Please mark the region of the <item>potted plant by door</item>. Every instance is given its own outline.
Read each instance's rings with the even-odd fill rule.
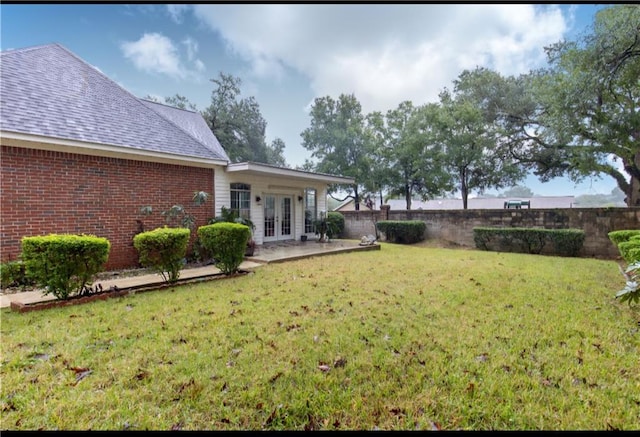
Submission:
[[[314,224],[315,234],[319,236],[317,242],[322,243],[328,242],[331,237],[338,234],[339,230],[334,222],[328,220],[326,213],[322,211],[319,219],[314,220]]]
[[[255,240],[251,237],[250,237],[247,243],[246,249],[245,252],[245,256],[253,256],[255,251],[255,247],[256,245]]]

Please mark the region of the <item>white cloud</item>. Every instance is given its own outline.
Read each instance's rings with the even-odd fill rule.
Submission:
[[[488,67],[507,75],[524,73],[545,63],[543,46],[560,40],[568,27],[559,8],[553,5],[510,4],[506,5],[380,4],[330,4],[301,5],[271,4],[259,5],[223,4],[213,5],[199,4],[193,6],[195,15],[224,39],[229,50],[251,63],[254,75],[261,77],[279,77],[286,67],[293,68],[308,77],[315,95],[319,96],[353,92],[362,104],[365,112],[395,108],[402,100],[411,100],[416,104],[435,100],[443,87],[451,87],[453,81],[465,68]]]
[[[167,7],[167,11],[173,21],[178,24],[182,24],[183,16],[187,11],[190,5],[183,4],[168,4]]]
[[[177,79],[195,78],[199,77],[198,72],[204,71],[204,64],[199,59],[195,58],[198,48],[197,42],[191,38],[187,37],[183,42],[186,48],[187,60],[193,64],[195,70],[190,69],[182,63],[179,51],[175,44],[167,37],[158,33],[145,33],[139,40],[121,43],[121,46],[124,56],[132,61],[137,69],[148,72],[164,74]]]
[[[190,37],[186,37],[182,42],[182,44],[186,47],[187,51],[187,57],[189,61],[193,61],[198,51],[198,45],[197,41]]]

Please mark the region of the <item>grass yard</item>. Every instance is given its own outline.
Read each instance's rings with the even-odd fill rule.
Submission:
[[[577,430],[640,429],[640,309],[616,302],[613,297],[624,284],[615,261],[391,245],[383,243],[380,251],[341,254],[263,266],[250,275],[151,292],[83,305],[22,314],[1,311],[1,430],[123,430],[346,429]]]

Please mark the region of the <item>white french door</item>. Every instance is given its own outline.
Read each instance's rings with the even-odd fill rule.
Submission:
[[[266,194],[264,197],[264,242],[291,239],[293,238],[293,196],[283,195]]]

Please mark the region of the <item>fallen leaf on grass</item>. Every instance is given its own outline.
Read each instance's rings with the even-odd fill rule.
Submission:
[[[91,369],[88,368],[85,368],[72,366],[67,367],[67,369],[78,373],[85,372]]]
[[[269,381],[271,383],[275,382],[276,380],[282,376],[283,376],[283,372],[278,372],[278,373],[270,378]]]
[[[139,381],[144,379],[148,377],[148,372],[142,370],[137,374],[135,375],[135,379],[139,380]]]
[[[309,413],[308,416],[308,421],[304,426],[304,431],[313,431],[318,430],[320,429],[320,425],[314,416]]]
[[[484,353],[476,357],[476,360],[482,362],[486,362],[488,359],[488,354],[486,353]]]
[[[45,353],[36,353],[31,356],[33,359],[40,360],[48,360],[50,357],[50,355]]]
[[[323,364],[318,366],[318,369],[324,372],[328,372],[330,370],[330,366],[326,365],[327,364]]]
[[[74,383],[72,383],[73,386],[77,385],[79,382],[88,376],[92,373],[92,370],[88,369],[86,369],[82,371],[76,371],[76,378]],[[73,370],[75,369],[70,369]]]
[[[340,367],[344,367],[346,364],[346,359],[342,358],[343,357],[338,357],[334,362],[333,366],[336,368]]]
[[[396,407],[394,407],[389,409],[390,413],[397,416],[402,416],[406,414],[406,410]]]
[[[268,426],[273,422],[277,415],[277,411],[281,408],[282,408],[282,403],[275,408],[274,409],[265,422],[264,426]]]

